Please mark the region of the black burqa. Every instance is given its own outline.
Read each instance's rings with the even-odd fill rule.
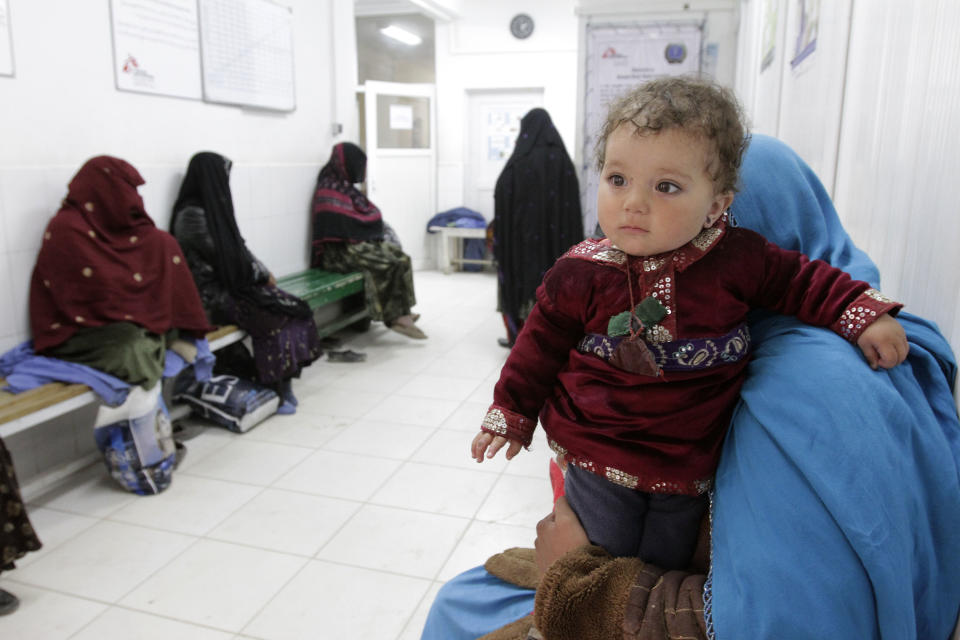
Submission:
[[[535,292],[545,273],[562,254],[584,238],[579,188],[574,166],[548,113],[543,108],[535,108],[522,117],[520,132],[513,152],[497,180],[495,191],[494,248],[499,278],[499,305],[508,331],[508,339],[512,343],[535,302]]]
[[[258,283],[252,257],[237,226],[229,183],[230,160],[214,152],[199,152],[191,158],[174,206],[170,227],[171,231],[175,229],[178,214],[186,207],[193,206],[202,209],[205,215],[208,232],[213,241],[216,253],[216,274],[232,297],[248,300],[259,307],[284,315],[302,318],[311,317],[309,306],[303,301],[288,295],[279,295],[262,283]]]

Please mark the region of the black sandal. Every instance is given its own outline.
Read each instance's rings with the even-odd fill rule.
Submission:
[[[327,356],[329,361],[336,362],[364,362],[366,359],[366,354],[352,351],[353,350],[345,350],[341,351],[328,351]]]
[[[19,607],[20,601],[15,595],[0,588],[0,616],[11,614]]]

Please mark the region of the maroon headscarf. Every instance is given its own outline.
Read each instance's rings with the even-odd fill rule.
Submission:
[[[61,208],[48,224],[32,277],[30,293],[30,319],[35,351],[39,353],[64,342],[83,327],[97,327],[119,322],[131,322],[158,335],[176,327],[201,336],[210,329],[195,283],[177,242],[171,235],[157,228],[145,211],[143,201],[136,188],[145,182],[134,167],[118,158],[99,156],[86,162],[71,181]]]
[[[312,238],[315,259],[325,242],[354,242],[382,240],[384,231],[381,213],[354,184],[362,182],[365,178],[366,156],[359,147],[351,143],[340,143],[334,146],[329,160],[319,173],[312,205]]]

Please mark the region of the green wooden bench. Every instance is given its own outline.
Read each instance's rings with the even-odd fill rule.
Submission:
[[[305,300],[313,311],[320,338],[325,337],[347,326],[360,331],[366,331],[371,323],[364,296],[364,279],[362,273],[354,272],[345,274],[330,272],[319,269],[308,269],[301,272],[290,274],[278,279],[278,287]]]

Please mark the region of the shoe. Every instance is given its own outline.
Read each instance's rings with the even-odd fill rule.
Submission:
[[[364,362],[366,359],[366,353],[355,352],[351,350],[344,350],[342,351],[328,351],[327,356],[329,361],[334,362]]]
[[[280,405],[276,411],[277,414],[284,415],[291,415],[296,413],[296,406],[288,401],[284,400],[284,402]]]
[[[501,337],[497,339],[497,343],[502,347],[510,349],[512,348],[513,344],[509,339]]]
[[[295,407],[298,406],[298,401],[292,391],[292,381],[288,379],[282,382],[280,395],[283,401],[292,405]]]
[[[0,616],[7,615],[13,613],[19,606],[20,601],[16,596],[0,588]]]
[[[427,337],[424,332],[414,325],[401,324],[396,322],[390,325],[390,329],[414,339],[426,339]]]

